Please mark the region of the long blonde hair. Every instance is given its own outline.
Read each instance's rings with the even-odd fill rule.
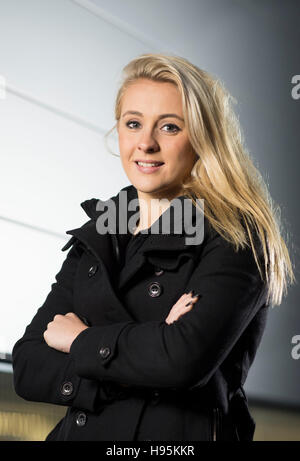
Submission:
[[[149,53],[139,56],[128,63],[123,70],[124,77],[116,97],[115,106],[115,117],[118,122],[121,115],[121,101],[126,89],[140,77],[160,82],[169,82],[175,84],[181,93],[184,118],[191,145],[199,157],[194,165],[191,176],[182,184],[182,192],[191,199],[196,206],[195,198],[204,199],[206,216],[213,228],[228,241],[234,244],[235,248],[249,246],[249,239],[260,275],[263,279],[262,271],[253,242],[252,228],[256,231],[263,249],[264,261],[264,275],[268,285],[267,303],[272,306],[281,304],[283,294],[286,295],[288,285],[296,282],[288,250],[281,233],[280,206],[275,206],[264,181],[245,147],[239,122],[232,108],[232,102],[236,103],[221,81],[179,56]]]

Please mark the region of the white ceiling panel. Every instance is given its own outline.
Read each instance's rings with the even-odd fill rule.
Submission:
[[[0,312],[2,320],[0,324],[0,354],[10,353],[15,342],[23,335],[25,328],[30,322],[37,310],[44,302],[51,288],[51,284],[55,282],[55,276],[59,271],[67,252],[60,251],[64,244],[62,239],[7,222],[0,219],[1,251],[0,277],[1,281],[1,295]]]
[[[80,206],[80,202],[93,197],[107,199],[116,193],[129,182],[121,165],[120,159],[110,154],[104,145],[103,137],[73,122],[58,116],[34,104],[25,102],[8,93],[7,99],[0,101],[1,134],[0,139],[0,169],[1,173],[0,190],[0,216],[63,235],[67,229],[77,227],[89,219]],[[107,142],[114,153],[118,153],[118,144],[112,134]]]
[[[113,119],[113,110],[112,103],[121,69],[132,57],[145,51],[145,45],[134,37],[69,0],[23,0],[0,1],[0,74],[4,75],[7,85],[60,110],[73,114],[95,125],[106,129]]]

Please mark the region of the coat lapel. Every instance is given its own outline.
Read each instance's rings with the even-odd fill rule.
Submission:
[[[155,225],[150,227],[150,232],[145,233],[144,242],[131,260],[119,271],[119,242],[120,236],[118,235],[120,210],[120,193],[112,198],[116,206],[116,222],[117,234],[113,233],[99,234],[96,227],[96,222],[99,217],[104,211],[97,211],[96,206],[99,200],[95,198],[87,200],[80,205],[91,219],[81,227],[67,231],[67,234],[72,235],[72,239],[61,249],[64,250],[71,246],[75,238],[83,242],[92,254],[103,264],[110,278],[113,279],[117,271],[119,275],[118,289],[121,290],[142,268],[146,261],[155,266],[168,270],[175,269],[183,258],[190,257],[197,258],[202,245],[191,245],[186,243],[186,239],[187,235],[184,230],[180,233],[175,233],[172,218],[172,214],[169,218],[171,223],[170,233],[166,234],[160,233],[151,233]],[[133,185],[125,187],[121,191],[127,191],[127,200],[122,202],[121,206],[127,206],[127,224],[134,213],[139,213],[139,205],[135,211],[128,210],[128,202],[138,198],[137,191]],[[158,229],[162,229],[162,221],[170,212],[170,207],[161,215],[156,223]],[[192,206],[192,220],[194,219],[196,211],[194,206]],[[128,240],[131,236],[128,232],[127,236]],[[204,219],[204,225],[207,225],[205,218]],[[185,197],[181,195],[181,200]]]
[[[123,268],[120,273],[118,287],[120,291],[142,268],[147,261],[154,266],[164,270],[174,270],[179,265],[182,258],[189,257],[195,257],[196,253],[190,248],[187,249],[184,243],[184,240],[182,236],[167,235],[151,234],[146,237],[144,242],[130,261]]]
[[[113,253],[113,248],[111,236],[110,234],[106,234],[100,235],[97,233],[95,224],[94,220],[90,220],[80,228],[69,230],[66,233],[71,235],[75,238],[82,242],[98,261],[101,261],[105,266],[110,277],[112,277],[116,268],[116,259]],[[74,240],[71,239],[63,249],[63,250],[67,249]]]

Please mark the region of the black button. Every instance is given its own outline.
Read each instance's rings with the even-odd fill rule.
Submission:
[[[73,386],[72,382],[66,382],[62,385],[61,392],[62,394],[66,396],[68,396],[72,394],[73,390]]]
[[[157,282],[154,282],[150,284],[148,288],[148,292],[151,297],[158,297],[162,293],[162,289],[161,285]]]
[[[77,412],[76,419],[76,423],[79,427],[83,427],[86,424],[87,418],[86,414],[82,412],[78,413]]]
[[[96,265],[92,265],[94,266],[91,266],[88,272],[88,276],[90,277],[94,275],[97,271],[98,270],[98,266]]]
[[[163,270],[158,267],[155,269],[155,275],[158,276],[162,275],[164,272],[164,270]]]
[[[102,347],[99,352],[99,353],[101,356],[101,357],[105,358],[109,356],[111,352],[109,347]]]

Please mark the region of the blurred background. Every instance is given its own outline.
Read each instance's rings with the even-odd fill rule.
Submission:
[[[106,200],[129,183],[118,158],[110,154],[102,137],[115,123],[113,109],[122,69],[131,59],[143,53],[154,52],[180,55],[219,78],[237,101],[236,110],[242,126],[247,147],[263,176],[276,203],[280,206],[283,231],[293,263],[297,261],[299,253],[299,127],[300,93],[299,28],[300,4],[298,0],[125,0],[0,0],[0,230],[1,234],[0,349],[0,440],[43,440],[66,411],[66,407],[25,401],[14,393],[12,378],[11,353],[14,343],[21,337],[37,310],[44,302],[66,255],[60,250],[69,237],[64,233],[88,221],[79,203],[94,197]],[[256,422],[255,440],[300,440],[300,327],[299,288],[296,283],[281,304],[269,311],[268,324],[255,360],[245,385],[251,412]],[[118,154],[117,137],[110,135],[110,149]],[[296,280],[300,274],[296,266]]]

